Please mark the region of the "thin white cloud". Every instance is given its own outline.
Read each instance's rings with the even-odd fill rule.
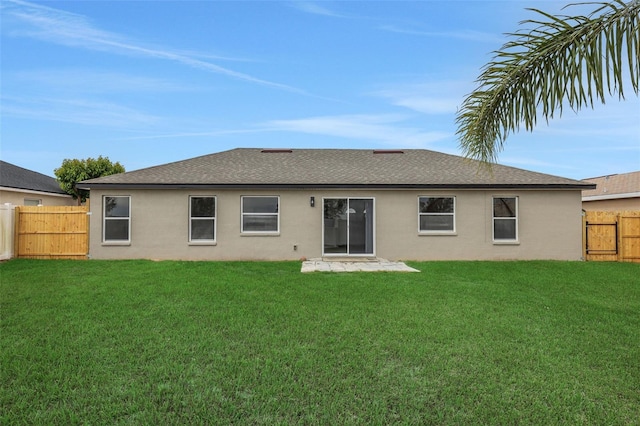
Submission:
[[[343,16],[327,8],[323,4],[322,6],[316,2],[304,1],[295,1],[290,3],[292,7],[306,13],[324,16],[331,17],[343,17]]]
[[[563,138],[568,137],[585,137],[585,144],[594,139],[613,138],[617,140],[626,140],[635,142],[635,149],[640,150],[640,133],[637,126],[633,125],[637,122],[637,117],[630,117],[630,121],[624,124],[620,123],[619,127],[603,121],[597,122],[585,120],[568,123],[563,123],[561,120],[550,122],[549,126],[544,120],[540,120],[534,131],[547,137]],[[524,132],[523,128],[520,132]]]
[[[607,99],[607,104],[595,104],[593,109],[589,107],[585,107],[575,112],[566,106],[562,116],[556,112],[556,117],[549,120],[549,124],[539,113],[538,121],[533,133],[560,140],[570,137],[583,138],[582,146],[586,147],[593,143],[601,144],[603,140],[610,140],[616,144],[627,143],[633,146],[640,152],[640,130],[638,126],[638,117],[640,117],[640,97],[621,101],[616,98]],[[522,128],[521,133],[526,134]]]
[[[119,140],[143,140],[164,139],[181,138],[179,139],[189,138],[214,137],[252,133],[259,133],[265,131],[262,129],[246,129],[244,130],[219,130],[199,132],[183,132],[160,134],[129,137],[119,138]]]
[[[581,146],[570,148],[549,149],[545,151],[554,154],[563,153],[573,153],[577,154],[592,153],[602,153],[625,152],[629,152],[636,155],[640,161],[640,143],[639,139],[634,141],[630,141],[628,145],[612,145],[612,144],[592,146]],[[640,162],[638,164],[640,168]]]
[[[394,105],[410,109],[421,113],[437,115],[442,114],[452,114],[456,112],[463,99],[463,95],[468,87],[468,83],[464,83],[453,81],[432,81],[434,82],[401,84],[372,92],[371,95],[387,99]]]
[[[404,107],[427,114],[447,114],[455,112],[460,102],[457,98],[440,98],[430,97],[410,96],[411,95],[397,98],[394,100],[393,104]]]
[[[3,97],[0,112],[5,116],[72,123],[76,124],[121,127],[129,127],[133,125],[152,125],[162,121],[159,117],[147,114],[134,109],[111,103],[90,101],[83,99],[26,98]]]
[[[450,133],[437,131],[425,132],[420,129],[404,126],[402,122],[408,118],[404,115],[392,114],[383,114],[381,115],[354,115],[324,116],[285,120],[273,120],[256,124],[252,128],[205,131],[199,132],[177,132],[129,137],[123,140],[148,140],[157,139],[214,137],[252,133],[274,132],[297,133],[335,137],[357,141],[375,142],[393,146],[420,148],[454,136]]]
[[[137,76],[121,73],[96,71],[88,69],[46,69],[48,70],[25,71],[4,73],[3,78],[5,82],[10,81],[15,85],[19,84],[20,90],[24,91],[27,86],[29,91],[54,90],[62,90],[66,93],[103,93],[126,92],[177,92],[203,89],[199,87],[190,87],[181,83],[179,84],[165,79]]]
[[[575,165],[569,165],[565,162],[553,162],[537,160],[527,157],[505,156],[500,158],[499,163],[516,167],[525,167],[529,169],[550,168],[554,168],[570,170],[579,170]]]
[[[385,114],[381,115],[355,115],[325,116],[286,120],[272,120],[263,124],[262,128],[266,130],[288,132],[295,132],[352,139],[382,142],[395,146],[414,147],[423,147],[438,141],[453,136],[449,133],[436,131],[430,132],[425,132],[415,128],[406,127],[401,124],[407,117],[394,114]]]
[[[424,37],[447,38],[469,41],[486,43],[501,44],[506,40],[503,37],[497,36],[495,34],[471,30],[445,31],[427,31],[401,27],[394,25],[381,25],[379,29],[390,32]]]
[[[93,26],[86,17],[49,7],[20,0],[6,0],[2,6],[4,18],[4,24],[12,24],[11,34],[15,36],[25,36],[63,45],[90,50],[105,51],[116,54],[161,59],[180,63],[189,67],[227,76],[232,78],[287,91],[307,95],[305,91],[291,86],[262,79],[226,68],[185,53],[171,49],[148,47],[130,40],[121,35],[99,29]]]

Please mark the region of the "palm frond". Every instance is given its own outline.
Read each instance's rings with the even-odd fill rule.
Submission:
[[[564,105],[576,111],[586,106],[593,107],[595,102],[605,103],[607,96],[616,94],[624,99],[624,84],[629,83],[632,90],[638,95],[640,76],[640,0],[625,2],[617,0],[611,2],[585,3],[596,5],[596,9],[587,16],[555,16],[536,9],[529,9],[541,16],[539,20],[527,20],[522,23],[534,28],[506,35],[512,39],[495,52],[492,61],[485,65],[477,81],[479,87],[465,98],[456,118],[461,148],[465,156],[487,162],[495,162],[509,134],[519,130],[521,125],[530,132],[535,127],[539,113],[547,121],[557,114],[562,115]]]

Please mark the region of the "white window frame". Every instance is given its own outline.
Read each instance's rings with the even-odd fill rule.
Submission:
[[[492,238],[493,242],[498,244],[502,243],[511,244],[519,242],[519,197],[510,195],[494,195],[491,200],[492,220],[491,227],[492,225]],[[495,205],[495,199],[515,199],[515,217],[496,217],[494,205]],[[496,239],[495,234],[495,226],[496,220],[513,220],[515,223],[515,234],[514,238],[504,238]]]
[[[217,208],[218,206],[217,197],[213,195],[189,195],[189,214],[188,239],[189,243],[196,244],[211,244],[216,242],[217,238]],[[192,198],[212,198],[214,201],[214,216],[202,217],[192,217]],[[199,221],[213,221],[213,239],[192,239],[192,225],[194,220]]]
[[[103,195],[102,200],[102,214],[103,218],[102,235],[102,240],[103,244],[112,245],[129,245],[131,242],[131,221],[132,203],[131,196],[127,195]],[[106,237],[106,222],[110,220],[123,220],[126,218],[128,222],[127,232],[128,240],[108,240]],[[106,212],[106,198],[127,198],[129,201],[129,205],[128,216],[114,217],[107,217]]]
[[[246,196],[241,196],[241,215],[240,219],[241,233],[247,235],[279,235],[280,231],[280,215],[281,211],[280,196],[270,195],[250,195]],[[248,198],[275,198],[277,201],[277,213],[244,213],[244,200]],[[244,216],[273,216],[275,215],[277,219],[277,230],[264,231],[244,230]]]
[[[456,213],[457,203],[456,196],[446,195],[422,195],[418,197],[418,204],[417,208],[418,212],[418,230],[419,234],[432,235],[451,235],[456,233]],[[449,198],[453,199],[453,213],[423,213],[420,211],[421,199],[423,198]],[[425,230],[421,229],[421,216],[453,216],[453,230]]]
[[[23,205],[26,206],[42,206],[42,199],[28,198],[24,198]],[[34,203],[35,201],[35,205]]]

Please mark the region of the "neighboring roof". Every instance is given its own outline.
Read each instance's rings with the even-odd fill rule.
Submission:
[[[189,187],[226,188],[262,187],[267,188],[465,188],[499,187],[504,188],[539,188],[586,189],[594,186],[588,183],[495,164],[491,171],[476,161],[428,150],[293,149],[289,150],[239,148],[231,150],[125,173],[107,176],[82,182],[82,188],[118,187],[123,188],[185,188]]]
[[[630,172],[630,173],[617,174],[585,179],[585,180],[596,184],[598,186],[594,189],[582,191],[583,201],[591,201],[609,199],[631,198],[640,197],[640,171]]]
[[[61,189],[57,180],[53,178],[40,173],[23,168],[4,161],[0,161],[0,187],[7,188],[35,191],[58,194],[67,194]]]

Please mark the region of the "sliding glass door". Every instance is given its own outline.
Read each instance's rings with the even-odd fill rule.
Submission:
[[[324,217],[323,226],[323,255],[374,255],[374,200],[370,198],[327,198],[323,200]]]

